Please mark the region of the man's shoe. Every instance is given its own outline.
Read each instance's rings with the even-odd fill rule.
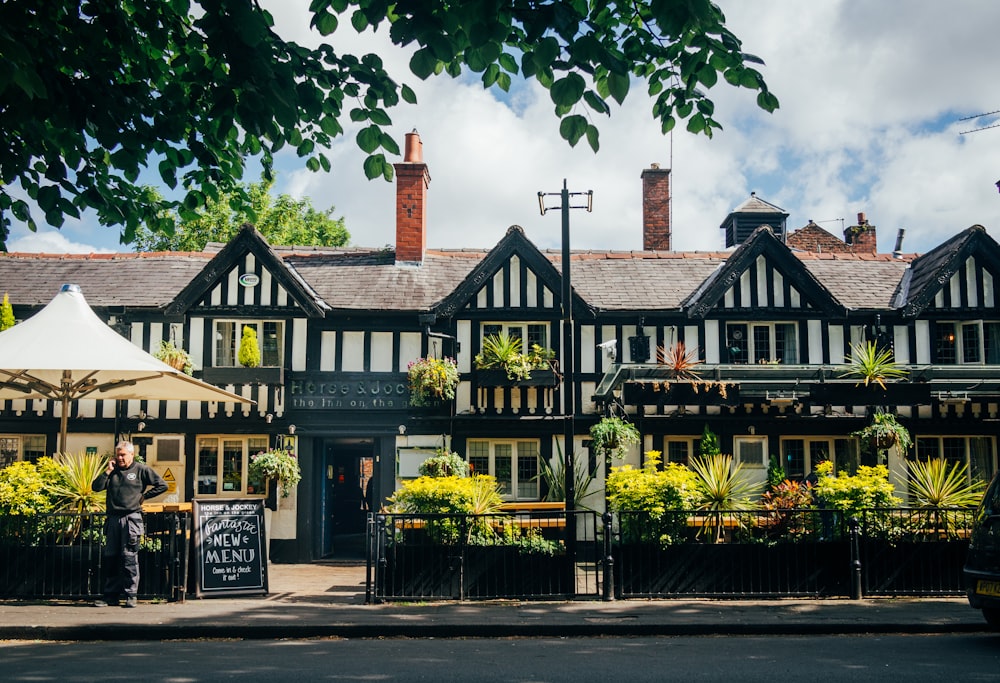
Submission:
[[[135,608],[138,606],[137,599],[135,596],[127,596],[124,606],[126,608]]]
[[[102,608],[112,606],[118,606],[119,604],[118,599],[108,598],[104,598],[95,600],[93,604],[94,607]]]
[[[104,608],[109,606],[109,604],[106,600],[100,599],[94,601],[93,606],[99,608]]]

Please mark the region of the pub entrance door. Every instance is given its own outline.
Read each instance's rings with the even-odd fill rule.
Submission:
[[[324,517],[323,521],[324,533],[323,556],[327,558],[364,559],[364,542],[368,509],[365,494],[374,474],[374,456],[372,443],[327,441],[325,445]]]

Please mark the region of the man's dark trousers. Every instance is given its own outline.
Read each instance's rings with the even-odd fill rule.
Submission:
[[[107,601],[115,603],[123,593],[126,597],[134,597],[138,594],[139,574],[138,552],[141,538],[144,532],[142,512],[134,512],[126,515],[108,514],[106,525],[106,544],[103,551],[105,578],[103,594]]]

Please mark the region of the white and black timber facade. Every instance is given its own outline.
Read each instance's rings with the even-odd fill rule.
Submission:
[[[447,447],[500,479],[513,500],[540,500],[546,494],[538,464],[561,453],[563,388],[558,373],[540,372],[521,385],[472,367],[485,335],[504,330],[562,353],[561,254],[537,249],[517,225],[491,250],[426,249],[425,205],[430,179],[416,140],[409,140],[406,161],[398,164],[396,249],[275,247],[248,225],[231,242],[196,253],[89,255],[8,254],[0,256],[0,293],[7,292],[20,321],[47,304],[65,282],[78,284],[94,310],[125,337],[152,353],[164,339],[185,347],[194,360],[195,376],[255,400],[248,406],[163,401],[80,401],[70,406],[68,451],[110,452],[117,433],[130,435],[142,453],[172,484],[168,501],[265,495],[246,475],[250,455],[278,444],[296,449],[304,477],[292,497],[271,499],[271,558],[276,561],[308,561],[342,552],[364,527],[363,489],[371,479],[373,500],[382,501],[437,447]],[[722,252],[673,252],[669,245],[669,170],[654,167],[643,172],[643,206],[660,207],[644,217],[645,251],[572,254],[575,426],[575,456],[597,472],[591,507],[600,509],[604,465],[588,452],[590,426],[609,411],[629,416],[644,438],[625,461],[639,465],[646,450],[662,451],[665,462],[690,459],[706,425],[719,436],[722,449],[764,479],[770,456],[779,456],[790,478],[804,478],[816,462],[832,458],[839,470],[877,461],[852,434],[867,424],[873,400],[842,374],[853,344],[867,340],[890,346],[909,376],[877,399],[910,429],[916,446],[908,455],[891,451],[887,462],[898,479],[904,457],[940,456],[968,464],[970,476],[988,478],[995,471],[1000,420],[1000,247],[980,225],[965,229],[924,255],[876,253],[875,228],[862,218],[840,240],[812,224],[785,236],[785,213],[753,196],[722,225],[737,243]],[[0,400],[0,466],[56,451],[60,406],[44,400]],[[410,406],[406,375],[409,362],[428,355],[455,357],[462,377],[454,400],[427,407]],[[697,352],[700,390],[671,383],[656,354],[678,342]],[[261,368],[242,368],[234,358],[241,328],[255,327],[263,354]]]

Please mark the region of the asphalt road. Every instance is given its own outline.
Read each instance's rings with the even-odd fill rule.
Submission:
[[[910,681],[997,681],[1000,677],[1000,634],[957,634],[953,635],[915,635],[724,637],[546,638],[482,639],[331,639],[254,641],[214,640],[147,642],[0,642],[0,663],[5,681],[168,681],[189,683],[225,681],[266,681],[270,683],[317,681],[397,681],[543,683],[682,681],[759,681],[769,683],[782,680],[891,682]]]

